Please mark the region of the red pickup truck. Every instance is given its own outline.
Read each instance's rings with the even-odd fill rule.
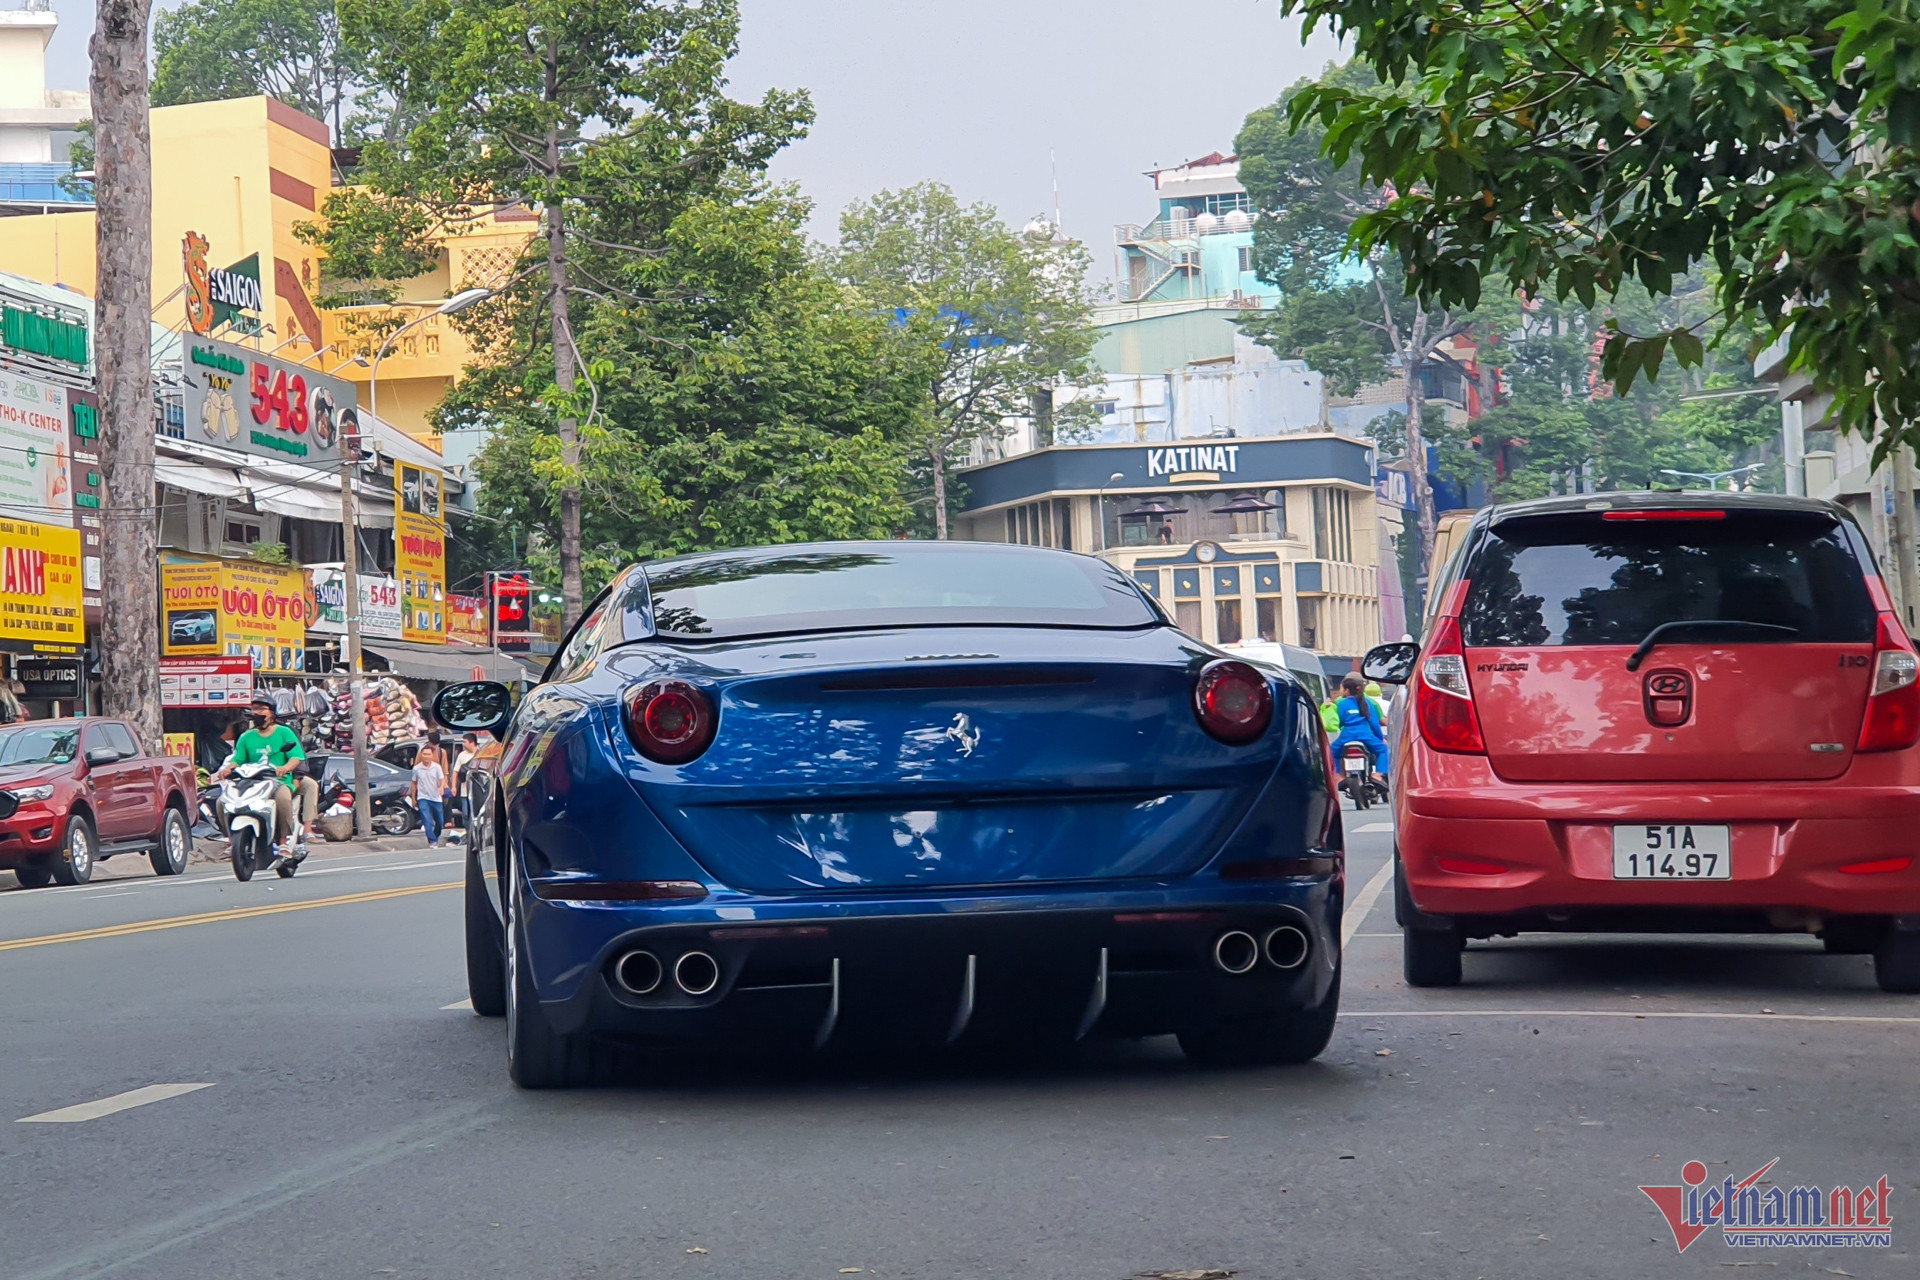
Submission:
[[[190,816],[198,800],[192,761],[147,753],[130,725],[120,720],[89,718],[30,722],[0,727],[0,870],[10,869],[24,888],[39,888],[54,880],[68,886],[88,882],[98,862],[129,851],[146,853],[158,875],[176,875],[185,869],[191,847]]]

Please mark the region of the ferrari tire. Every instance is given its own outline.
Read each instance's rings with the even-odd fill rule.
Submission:
[[[166,810],[158,844],[149,854],[150,863],[157,876],[179,875],[185,870],[191,849],[191,833],[184,814],[180,810],[170,807]]]
[[[1396,849],[1394,853],[1393,876],[1393,916],[1395,925],[1402,928],[1407,927],[1412,915],[1405,879],[1404,869]]]
[[[495,914],[487,899],[487,885],[476,858],[467,858],[465,894],[465,947],[467,978],[471,1004],[480,1017],[501,1017],[507,1012],[507,974],[503,952],[495,921]]]
[[[593,1044],[584,1036],[563,1034],[553,1029],[541,1008],[526,952],[524,933],[516,913],[507,925],[506,986],[506,1010],[509,1078],[518,1086],[528,1090],[568,1088],[585,1082],[591,1077]]]
[[[64,887],[83,884],[90,880],[97,860],[97,845],[92,826],[84,814],[75,814],[70,817],[59,851],[55,855],[51,865],[53,878]]]
[[[1883,991],[1902,994],[1920,993],[1920,930],[1889,927],[1874,952],[1876,982]]]
[[[1403,974],[1407,985],[1415,987],[1449,987],[1459,985],[1462,979],[1462,956],[1464,940],[1455,928],[1429,929],[1408,927],[1403,930]]]
[[[52,870],[46,863],[37,862],[20,864],[13,868],[13,873],[22,888],[35,889],[44,887],[51,883],[53,876]]]
[[[1338,1010],[1341,977],[1337,971],[1326,995],[1317,1005],[1283,1011],[1260,1019],[1242,1020],[1179,1033],[1178,1040],[1187,1058],[1198,1066],[1223,1067],[1302,1064],[1316,1058],[1330,1042]]]

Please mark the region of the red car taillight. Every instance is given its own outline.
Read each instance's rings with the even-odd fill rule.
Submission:
[[[707,695],[692,685],[678,680],[659,680],[629,689],[624,697],[625,719],[629,735],[642,754],[655,761],[671,764],[685,763],[697,757],[712,743],[716,726],[715,710]]]
[[[1456,617],[1444,616],[1436,621],[1433,643],[1422,656],[1415,682],[1414,698],[1421,734],[1428,746],[1437,751],[1460,754],[1485,754],[1485,746],[1468,678],[1459,623]]]
[[[1229,745],[1247,745],[1263,735],[1271,723],[1273,705],[1272,694],[1266,678],[1245,662],[1223,659],[1211,663],[1202,669],[1194,687],[1194,710],[1199,723],[1208,734]]]
[[[1896,616],[1890,613],[1880,613],[1873,672],[1873,681],[1856,751],[1863,753],[1908,749],[1920,742],[1920,657]]]

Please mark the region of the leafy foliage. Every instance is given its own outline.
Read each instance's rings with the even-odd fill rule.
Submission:
[[[152,104],[162,106],[268,94],[332,126],[336,145],[346,146],[369,128],[373,119],[360,111],[377,103],[366,82],[365,54],[343,39],[333,0],[189,0],[175,9],[155,15]]]
[[[859,306],[812,262],[802,232],[805,203],[786,193],[748,201],[709,200],[691,205],[669,226],[658,254],[628,259],[616,283],[636,294],[679,294],[651,305],[597,305],[582,313],[579,341],[594,357],[574,411],[582,421],[579,478],[584,493],[583,568],[588,592],[631,560],[737,545],[891,536],[902,522],[903,442],[918,418],[921,386],[898,366],[899,348],[882,319]],[[555,433],[550,347],[522,365],[514,340],[502,338],[481,369],[454,388],[438,417],[445,429],[490,423],[495,431],[479,463],[483,513],[540,533],[531,558],[549,582],[557,576],[558,493],[566,472]]]
[[[1913,224],[1920,213],[1920,77],[1911,52],[1920,46],[1920,13],[1906,0],[1601,0],[1574,6],[1511,0],[1282,0],[1283,10],[1329,25],[1385,83],[1367,91],[1327,81],[1291,98],[1289,122],[1324,129],[1325,157],[1337,167],[1357,162],[1366,180],[1396,195],[1354,224],[1358,247],[1397,253],[1416,295],[1434,306],[1476,306],[1488,282],[1529,297],[1576,298],[1589,309],[1636,281],[1658,297],[1696,266],[1711,264],[1722,341],[1752,323],[1764,342],[1790,333],[1790,360],[1834,399],[1834,416],[1843,428],[1911,441],[1920,429],[1920,243]],[[1673,355],[1684,368],[1703,363],[1705,320],[1655,330],[1611,329],[1604,347],[1604,372],[1622,392]]]
[[[991,206],[961,205],[949,187],[925,182],[899,192],[885,191],[848,207],[841,219],[839,248],[831,257],[832,266],[866,307],[889,318],[901,361],[914,369],[926,389],[916,444],[930,481],[935,536],[946,538],[951,500],[947,471],[975,441],[1000,434],[1007,419],[1033,413],[1036,391],[1088,381],[1094,375],[1090,357],[1095,338],[1084,281],[1090,258],[1078,242],[1029,238],[1008,228]],[[1072,423],[1053,422],[1054,431],[1071,433]]]

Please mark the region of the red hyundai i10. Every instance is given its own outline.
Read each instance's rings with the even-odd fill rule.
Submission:
[[[1920,661],[1853,518],[1830,502],[1768,495],[1627,493],[1547,499],[1484,509],[1431,585],[1425,645],[1382,644],[1362,664],[1371,679],[1411,685],[1393,758],[1397,851],[1395,899],[1411,986],[1458,984],[1465,941],[1528,931],[1812,932],[1833,952],[1873,955],[1882,989],[1920,992]]]

